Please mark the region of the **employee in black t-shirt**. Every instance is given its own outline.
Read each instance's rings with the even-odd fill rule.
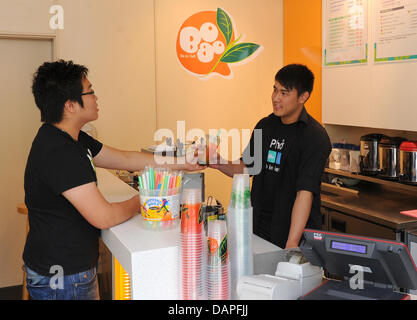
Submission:
[[[324,128],[314,119],[307,112],[304,105],[310,97],[314,82],[314,75],[306,66],[295,64],[284,66],[276,75],[272,95],[273,113],[259,121],[255,128],[262,131],[262,142],[258,142],[255,138],[255,130],[239,164],[234,164],[223,159],[219,163],[220,157],[211,160],[210,167],[217,169],[231,177],[237,173],[243,173],[246,167],[253,168],[255,164],[244,161],[251,158],[261,162],[260,171],[254,174],[251,195],[254,212],[253,217],[253,230],[255,234],[283,248],[297,247],[305,227],[317,229],[321,229],[320,196],[321,177],[327,159],[331,151],[331,146],[329,138]],[[254,154],[256,149],[255,143],[262,143],[261,154]]]
[[[147,165],[156,165],[160,162],[153,155],[136,152],[121,151],[102,144],[80,130],[85,124],[98,118],[98,99],[87,77],[88,69],[83,66],[61,60],[57,62],[42,64],[34,77],[32,89],[37,107],[40,109],[42,125],[33,142],[26,166],[24,181],[25,195],[25,202],[28,209],[29,229],[23,255],[27,276],[27,288],[32,299],[99,299],[96,272],[98,257],[98,245],[99,229],[106,229],[121,223],[136,215],[140,207],[139,195],[123,202],[108,203],[98,189],[95,167],[135,171],[142,169]],[[183,165],[169,165],[173,170],[201,170],[200,166],[187,163]]]

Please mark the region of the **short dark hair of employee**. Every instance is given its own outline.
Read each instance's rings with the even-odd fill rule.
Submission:
[[[35,74],[33,79],[32,90],[35,100],[35,102],[41,113],[41,121],[50,124],[54,124],[59,123],[62,119],[65,104],[68,100],[78,102],[83,108],[83,102],[81,97],[82,91],[82,79],[87,77],[88,72],[88,68],[84,66],[75,64],[71,61],[60,60],[56,62],[47,62],[40,66]]]
[[[291,64],[286,66],[279,70],[275,77],[275,79],[277,82],[288,90],[296,89],[299,96],[305,92],[311,93],[313,89],[314,81],[314,75],[310,69],[304,65],[298,64]]]

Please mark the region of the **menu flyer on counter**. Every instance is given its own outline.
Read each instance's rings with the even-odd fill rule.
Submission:
[[[417,0],[375,0],[374,4],[375,26],[375,62],[381,62],[407,60],[417,59]]]
[[[362,63],[367,63],[368,59],[368,46],[367,42],[368,34],[368,0],[325,0],[325,11],[324,52],[324,65],[329,66]]]

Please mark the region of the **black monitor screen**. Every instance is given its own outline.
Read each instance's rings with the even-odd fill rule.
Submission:
[[[303,239],[300,244],[300,248],[304,256],[314,265],[324,267],[329,274],[346,279],[351,278],[351,266],[362,266],[371,271],[364,274],[364,280],[369,283],[387,284],[397,288],[413,289],[417,289],[417,268],[407,246],[403,243],[385,239],[379,239],[366,237],[358,235],[340,234],[328,231],[306,229],[304,233]]]

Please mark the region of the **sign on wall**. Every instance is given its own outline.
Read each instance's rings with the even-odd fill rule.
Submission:
[[[256,43],[245,42],[239,43],[242,36],[236,37],[234,24],[230,15],[222,9],[218,7],[217,11],[205,11],[199,12],[186,19],[180,28],[178,34],[176,48],[178,60],[185,70],[201,79],[207,79],[214,75],[218,75],[229,79],[234,76],[230,65],[235,64],[243,65],[254,59],[264,48]]]
[[[328,66],[365,63],[368,61],[368,46],[367,42],[368,34],[368,0],[325,0],[324,3],[324,65]]]
[[[386,62],[417,59],[417,0],[406,0],[386,1],[376,0],[374,3],[375,25],[375,62]]]

